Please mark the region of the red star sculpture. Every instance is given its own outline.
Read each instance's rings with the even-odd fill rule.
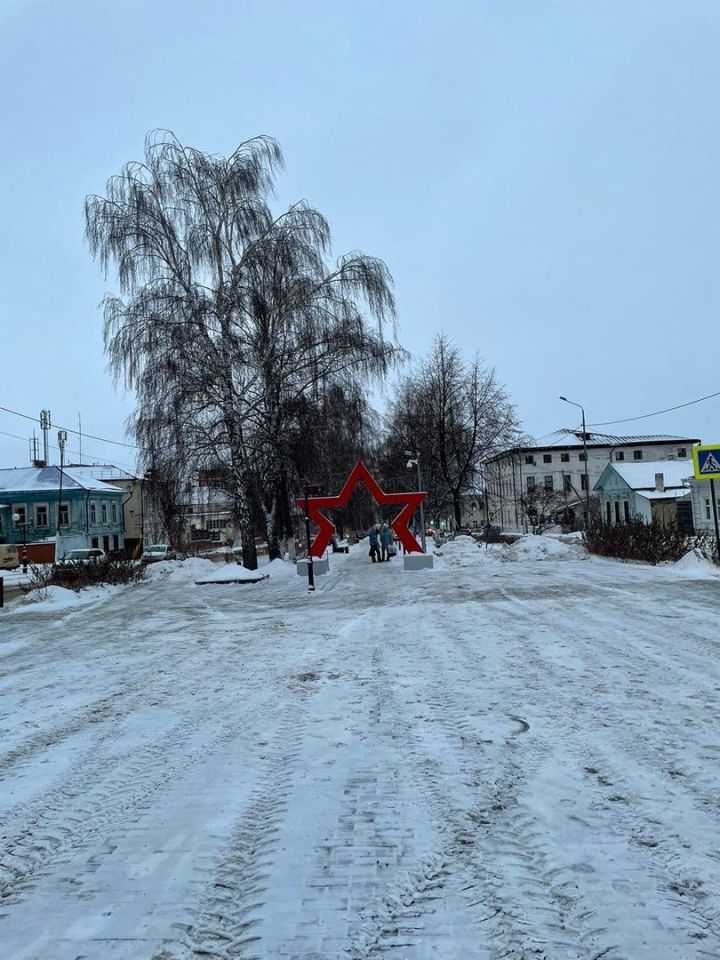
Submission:
[[[390,525],[407,552],[424,552],[408,528],[408,522],[426,496],[426,492],[385,493],[380,487],[362,461],[357,461],[338,496],[307,497],[307,515],[319,527],[319,531],[311,545],[311,552],[314,557],[321,557],[327,548],[335,531],[335,526],[320,510],[345,507],[359,481],[363,481],[375,501],[378,505],[406,504]],[[305,510],[305,498],[299,498],[296,502],[301,509]]]

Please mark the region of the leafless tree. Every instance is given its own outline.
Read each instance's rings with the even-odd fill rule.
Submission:
[[[298,203],[275,218],[269,206],[275,172],[283,165],[280,147],[273,139],[261,137],[242,143],[230,157],[212,156],[181,144],[173,134],[162,130],[147,137],[144,162],[129,162],[107,185],[107,197],[88,196],[85,207],[87,238],[106,273],[112,264],[117,270],[121,292],[104,300],[105,342],[112,372],[137,394],[134,431],[144,451],[163,447],[181,471],[207,463],[229,464],[236,525],[241,533],[244,565],[256,567],[253,514],[261,503],[269,539],[273,541],[279,494],[295,472],[288,462],[287,433],[302,400],[319,401],[324,385],[338,378],[382,381],[399,350],[393,339],[395,309],[389,272],[382,261],[356,252],[329,264],[330,232],[326,220],[306,203]]]
[[[390,437],[397,458],[403,459],[405,448],[419,453],[423,470],[423,484],[428,488],[430,509],[440,509],[450,502],[456,526],[461,526],[462,495],[477,488],[481,464],[486,458],[514,441],[518,431],[517,416],[504,388],[497,380],[494,370],[486,368],[477,356],[466,363],[458,348],[443,334],[437,336],[430,351],[417,368],[401,385],[398,399],[392,409]]]

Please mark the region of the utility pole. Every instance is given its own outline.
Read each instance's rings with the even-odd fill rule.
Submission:
[[[585,530],[589,526],[590,516],[590,496],[587,449],[587,440],[585,414],[584,407],[580,404],[569,400],[563,396],[558,398],[570,404],[580,408],[582,415],[582,433],[584,457],[585,493],[586,493]]]
[[[58,444],[60,451],[59,486],[59,495],[57,515],[56,540],[56,561],[58,558],[58,549],[60,545],[61,510],[62,504],[63,477],[64,457],[64,452],[67,435],[66,431],[60,430],[58,433]]]

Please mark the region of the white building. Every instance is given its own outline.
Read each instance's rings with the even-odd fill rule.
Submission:
[[[548,443],[520,446],[504,451],[486,462],[484,468],[490,522],[508,530],[527,530],[532,526],[527,513],[527,499],[540,492],[556,498],[558,508],[564,511],[568,525],[579,528],[583,525],[589,493],[591,513],[598,509],[597,500],[591,492],[609,462],[669,461],[673,460],[690,461],[692,446],[700,442],[697,438],[678,437],[665,435],[651,436],[617,436],[587,432],[584,440],[581,432],[561,430],[550,436]],[[692,463],[687,472],[692,475]]]
[[[690,474],[689,485],[691,492],[691,497],[695,529],[697,532],[706,531],[714,534],[715,529],[711,496],[711,480],[695,480],[691,469]],[[720,520],[720,481],[715,481],[715,494],[718,517]]]

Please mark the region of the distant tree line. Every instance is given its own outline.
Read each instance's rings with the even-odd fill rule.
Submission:
[[[272,558],[282,553],[281,541],[295,533],[294,502],[306,477],[334,494],[357,459],[363,458],[387,476],[410,480],[404,449],[419,452],[433,505],[450,500],[458,523],[462,491],[477,483],[483,456],[504,444],[517,428],[514,410],[494,374],[476,359],[465,365],[458,349],[440,335],[427,358],[401,381],[386,425],[369,404],[371,389],[383,385],[407,355],[397,342],[395,303],[390,272],[383,261],[356,251],[331,261],[331,235],[326,218],[304,201],[276,215],[271,208],[275,176],[283,164],[281,148],[268,136],[243,142],[230,157],[213,156],[183,145],[171,132],[157,131],[147,137],[144,162],[131,162],[107,182],[106,196],[89,196],[85,202],[86,236],[105,272],[116,270],[120,290],[103,301],[105,346],[112,374],[137,396],[131,427],[141,449],[141,466],[154,476],[170,537],[180,539],[182,518],[177,509],[185,489],[201,468],[222,468],[247,568],[257,566],[255,534],[265,535]],[[367,522],[372,505],[361,496],[349,506],[354,522]]]

